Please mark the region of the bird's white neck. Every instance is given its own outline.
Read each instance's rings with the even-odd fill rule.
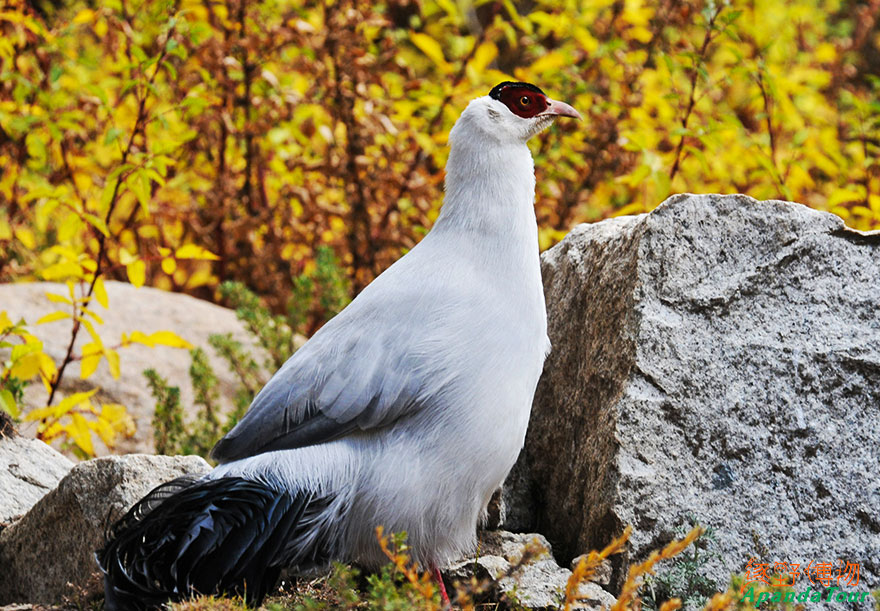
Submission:
[[[519,248],[523,247],[522,240],[527,240],[537,254],[537,233],[534,209],[535,182],[533,161],[527,145],[521,141],[499,141],[469,122],[464,114],[450,133],[450,153],[446,167],[446,189],[443,207],[434,227],[434,231],[472,233],[475,239],[493,241],[497,238]]]

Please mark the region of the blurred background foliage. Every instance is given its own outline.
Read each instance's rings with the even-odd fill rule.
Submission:
[[[0,19],[0,280],[75,280],[94,286],[96,277],[124,279],[220,301],[222,281],[240,281],[278,312],[283,312],[299,278],[314,272],[323,247],[342,263],[352,295],[417,242],[432,224],[441,203],[447,132],[467,102],[504,78],[529,81],[578,108],[586,120],[561,124],[533,141],[538,182],[536,202],[542,249],[553,245],[576,223],[649,210],[675,192],[741,192],[760,199],[785,198],[834,212],[858,229],[880,228],[880,78],[880,3],[876,0],[590,0],[477,0],[293,1],[195,0],[38,0],[5,2]],[[304,331],[313,332],[329,315],[318,296],[306,304]]]

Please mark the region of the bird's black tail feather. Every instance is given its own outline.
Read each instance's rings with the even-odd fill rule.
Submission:
[[[199,594],[224,594],[244,596],[250,605],[258,606],[288,560],[284,555],[285,544],[295,531],[311,499],[311,494],[280,491],[261,482],[235,477],[226,477],[213,480],[197,481],[182,478],[159,486],[133,507],[110,531],[107,544],[97,554],[105,582],[105,607],[108,611],[154,609],[171,600],[180,600]]]

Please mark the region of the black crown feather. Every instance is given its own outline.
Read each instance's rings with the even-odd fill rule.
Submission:
[[[489,96],[492,98],[500,101],[500,97],[502,90],[508,87],[516,87],[523,88],[545,95],[543,91],[535,85],[529,83],[521,82],[504,81],[498,84],[490,91]]]

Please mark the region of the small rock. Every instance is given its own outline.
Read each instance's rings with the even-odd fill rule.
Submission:
[[[552,548],[548,540],[542,534],[528,533],[514,533],[501,530],[495,531],[482,531],[478,550],[483,554],[500,556],[512,564],[522,563],[524,557],[533,562],[545,558],[552,558]]]
[[[608,610],[617,602],[614,597],[598,584],[590,581],[579,583],[578,596],[577,601],[571,605],[573,609],[585,609]]]
[[[37,502],[26,515],[0,533],[0,604],[23,603],[54,603],[66,600],[78,605],[102,593],[103,589],[94,553],[103,545],[106,530],[137,501],[159,484],[184,475],[200,475],[211,469],[202,458],[195,456],[174,456],[125,455],[99,458],[78,464],[61,480],[57,487]]]
[[[607,558],[602,561],[592,574],[590,581],[601,585],[606,586],[610,583],[612,572],[612,562]],[[583,554],[574,558],[571,562],[571,569],[573,572],[582,558],[586,558],[587,554]]]
[[[16,436],[0,437],[0,525],[8,524],[24,514],[47,493],[51,491],[58,483],[73,467],[73,463],[42,441]]]
[[[523,608],[532,610],[555,609],[560,607],[565,597],[565,589],[572,572],[559,566],[554,559],[549,542],[541,534],[521,534],[504,531],[483,531],[478,556],[455,564],[443,572],[450,579],[466,582],[474,578],[479,581],[486,579],[496,582],[498,593],[513,599]],[[577,603],[572,606],[577,609],[589,609],[610,608],[616,599],[596,584],[585,582],[579,586]]]

